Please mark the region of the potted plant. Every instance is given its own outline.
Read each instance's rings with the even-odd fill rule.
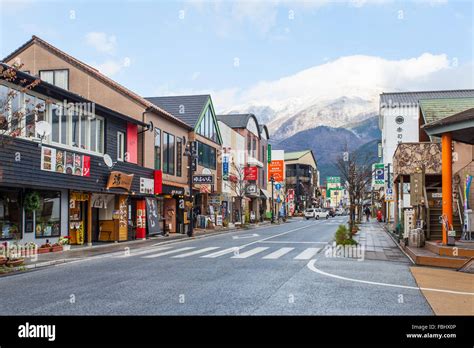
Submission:
[[[71,247],[70,242],[70,237],[68,236],[61,236],[58,241],[58,244],[61,245],[64,251],[70,250]]]
[[[51,250],[49,251],[53,252],[62,251],[63,249],[62,245],[58,244],[60,243],[55,243],[51,246]]]
[[[22,265],[24,262],[24,258],[8,258],[6,262],[6,266],[11,267],[16,267]]]
[[[38,254],[46,253],[50,252],[50,250],[52,246],[50,243],[46,243],[42,245],[38,248]]]
[[[26,243],[25,243],[22,249],[21,255],[24,256],[28,256],[33,254],[36,253],[37,247],[36,243],[32,242],[28,242]]]

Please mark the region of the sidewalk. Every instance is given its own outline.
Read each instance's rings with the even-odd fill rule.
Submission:
[[[420,288],[425,288],[421,290],[436,315],[474,315],[474,280],[472,274],[465,273],[452,270],[440,269],[425,267],[416,267],[409,267],[412,274]],[[424,290],[427,289],[439,289],[453,291],[453,293]]]
[[[401,262],[409,263],[410,261],[401,251],[397,245],[384,229],[381,224],[374,219],[369,222],[364,222],[359,225],[360,229],[358,233],[353,237],[357,242],[365,247],[365,258],[368,259]]]
[[[172,234],[168,236],[162,236],[162,235],[150,237],[145,240],[137,240],[89,246],[73,246],[69,251],[53,252],[43,254],[39,254],[32,258],[27,256],[23,265],[12,269],[11,272],[0,274],[0,276],[4,275],[15,274],[19,270],[27,270],[89,258],[115,252],[123,252],[128,248],[132,250],[153,246],[159,244],[167,244],[183,240],[189,239],[203,238],[209,236],[222,234],[230,232],[241,231],[243,232],[265,226],[270,225],[270,222],[264,220],[264,222],[252,225],[245,228],[231,227],[233,228],[224,228],[220,227],[210,230],[198,229],[194,229],[194,236],[190,238],[185,234]]]

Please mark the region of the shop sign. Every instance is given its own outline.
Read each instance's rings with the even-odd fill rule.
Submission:
[[[149,235],[156,234],[160,233],[159,220],[158,207],[157,202],[155,198],[147,197],[146,200],[146,213],[147,219],[148,225],[147,223],[148,233]]]
[[[167,185],[163,185],[162,188],[162,193],[173,196],[171,195],[184,195],[186,189],[179,187]]]
[[[256,181],[258,177],[258,168],[254,166],[250,167],[245,167],[244,170],[244,180],[249,181]]]
[[[223,219],[222,215],[217,215],[216,218],[216,225],[218,226],[222,226],[223,224]]]
[[[223,154],[223,180],[226,180],[227,182],[229,175],[229,155],[225,154],[224,156]]]
[[[209,204],[219,204],[221,200],[221,199],[220,195],[213,194],[212,196],[212,194],[210,195],[208,200]]]
[[[383,163],[376,163],[372,165],[372,170],[373,176],[372,187],[376,189],[379,189],[380,187],[384,187],[385,182],[384,173],[385,172],[384,165]]]
[[[154,194],[161,194],[163,189],[162,178],[162,171],[160,170],[154,170]]]
[[[89,195],[88,193],[72,192],[70,194],[70,200],[75,201],[79,201],[79,202],[83,201],[87,201],[89,199]]]
[[[214,182],[212,173],[211,175],[200,174],[202,175],[193,175],[193,183],[196,184],[213,184]]]
[[[294,191],[293,189],[289,189],[288,192],[288,199],[289,201],[293,201],[294,199]]]
[[[140,180],[140,193],[149,194],[153,194],[154,192],[154,180],[152,179],[145,178],[141,177]]]
[[[92,194],[92,198],[91,201],[92,201],[91,205],[93,208],[106,209],[107,209],[107,203],[109,196],[104,194]]]
[[[257,186],[255,184],[251,184],[246,187],[246,193],[252,195],[256,194],[257,192]]]
[[[272,176],[275,181],[284,181],[284,175],[283,171],[285,167],[285,162],[282,160],[273,160],[272,162],[268,164],[268,178],[269,182]]]
[[[415,173],[410,176],[410,202],[412,206],[419,205],[421,205],[423,200],[423,189],[424,185],[423,174],[421,173]]]
[[[67,151],[47,147],[43,146],[41,150],[41,170],[65,174],[89,177],[90,175],[90,156],[82,155]]]
[[[136,202],[136,233],[136,237],[139,238],[145,238],[146,220],[146,205],[145,201],[141,200]]]
[[[116,171],[112,171],[109,176],[108,182],[106,187],[107,189],[112,188],[122,188],[128,190],[126,191],[130,190],[134,175],[135,174],[126,174],[122,172]]]

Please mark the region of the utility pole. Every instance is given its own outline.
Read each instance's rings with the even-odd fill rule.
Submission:
[[[189,227],[187,235],[191,238],[193,235],[194,223],[193,188],[193,174],[196,169],[197,165],[196,160],[197,162],[197,145],[196,141],[190,141],[186,147],[184,155],[188,157],[188,176],[189,192],[191,204],[190,217]]]
[[[272,191],[271,194],[272,207],[271,212],[271,223],[274,223],[275,219],[274,221],[274,184],[275,180],[273,174],[270,178],[271,184],[272,189],[270,190]]]

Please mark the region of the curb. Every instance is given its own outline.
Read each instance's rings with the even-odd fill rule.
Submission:
[[[41,268],[63,264],[67,263],[83,261],[90,260],[96,258],[104,257],[104,255],[111,254],[118,252],[120,250],[115,251],[105,252],[100,254],[87,257],[79,258],[65,258],[54,260],[19,266],[12,268],[11,272],[0,274],[0,277],[4,277],[18,275],[37,270]],[[231,232],[251,230],[257,229],[269,226],[272,224],[266,224],[257,226],[253,226],[247,229],[233,228],[228,230],[222,231],[217,232],[205,233],[191,237],[181,237],[168,240],[151,245],[151,246],[162,245],[166,245],[180,242],[184,241],[195,240],[220,235]],[[131,241],[124,243],[119,243],[122,245],[128,245],[133,243],[136,241]],[[102,246],[98,246],[95,248],[103,248],[109,245],[104,245]],[[94,248],[93,246],[88,248]]]
[[[390,231],[389,232],[385,225],[382,225],[382,229],[387,233],[392,240],[397,246],[402,253],[410,260],[413,265],[417,265],[416,264],[413,259],[409,256],[401,246],[396,240]],[[381,225],[380,221],[378,224]]]

